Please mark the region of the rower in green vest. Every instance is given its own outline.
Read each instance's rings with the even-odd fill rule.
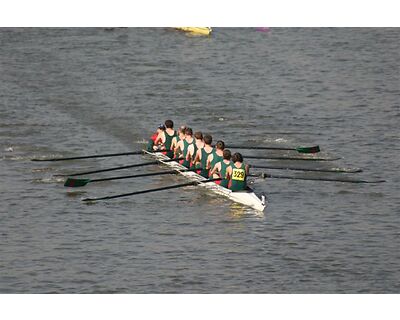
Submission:
[[[217,141],[214,151],[209,155],[207,162],[208,162],[207,167],[208,168],[211,170],[209,171],[213,170],[213,169],[216,164],[217,163],[223,160],[223,151],[225,147],[225,145],[223,141]]]
[[[216,173],[218,173],[218,177],[222,178],[223,180],[218,181],[214,182],[216,183],[223,187],[228,188],[229,179],[227,177],[227,169],[233,164],[231,161],[231,151],[227,149],[226,148],[223,152],[223,160],[217,163],[216,164],[212,170],[210,174],[214,179]]]
[[[176,131],[173,128],[174,124],[172,120],[166,120],[165,123],[165,131],[161,132],[158,136],[155,142],[155,144],[161,143],[162,145],[162,150],[167,150],[164,154],[171,158],[173,157],[174,153],[172,149],[171,150],[172,144],[172,139],[178,135]]]
[[[229,178],[228,188],[233,191],[239,191],[244,190],[247,188],[247,184],[246,180],[249,173],[249,166],[244,164],[242,155],[239,153],[235,153],[232,157],[232,163],[227,169],[227,174]]]
[[[194,156],[197,150],[196,143],[195,145],[195,140],[193,137],[193,132],[191,128],[186,128],[185,133],[185,137],[184,139],[179,141],[177,147],[181,149],[184,160],[181,160],[180,163],[181,164],[187,168],[193,168],[193,164]]]
[[[185,137],[185,131],[187,127],[185,126],[181,126],[178,130],[178,135],[173,138],[172,141],[171,146],[171,150],[173,150],[174,154],[174,158],[178,158],[182,156],[182,151],[178,146],[179,141],[183,140]]]
[[[203,138],[204,143],[204,147],[200,149],[197,150],[196,156],[194,162],[196,165],[196,167],[202,169],[197,173],[206,178],[210,177],[209,176],[209,169],[207,169],[207,161],[209,156],[214,150],[215,149],[211,146],[212,140],[212,136],[208,134],[205,134]]]

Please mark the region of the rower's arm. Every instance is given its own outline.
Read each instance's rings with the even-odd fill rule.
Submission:
[[[249,174],[249,165],[245,165],[245,168],[246,176],[250,175]]]
[[[176,137],[173,137],[171,144],[171,150],[175,150],[175,146],[176,148],[177,141]]]
[[[176,154],[179,149],[182,141],[182,140],[180,140],[176,145],[175,149],[174,147],[174,151]]]
[[[160,143],[163,143],[163,140],[164,132],[160,132],[157,137],[154,144],[156,145]]]
[[[211,171],[210,173],[210,177],[214,174],[221,171],[220,170],[221,163],[217,163]]]
[[[194,153],[194,145],[190,145],[188,148],[187,156],[187,160],[191,159],[192,157],[193,159]]]
[[[232,174],[232,168],[229,166],[226,170],[226,179],[230,180],[230,178]]]
[[[194,161],[195,164],[199,162],[200,162],[201,158],[201,149],[199,149],[198,151],[197,149],[196,155]]]
[[[206,164],[206,168],[210,169],[211,165],[211,161],[213,160],[213,154],[210,154],[207,159]]]

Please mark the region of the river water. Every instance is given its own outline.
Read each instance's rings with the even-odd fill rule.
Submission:
[[[261,32],[253,28],[215,28],[212,37],[195,37],[167,28],[81,29],[0,29],[0,293],[399,293],[400,289],[400,228],[399,164],[400,140],[399,29],[275,28]],[[386,179],[386,183],[370,184],[278,179],[254,179],[254,189],[267,194],[269,205],[264,215],[193,187],[117,199],[88,205],[81,202],[81,198],[123,193],[184,182],[182,177],[163,176],[87,184],[85,188],[66,188],[56,174],[98,169],[147,161],[143,156],[135,156],[60,162],[31,162],[31,157],[72,156],[138,150],[157,125],[167,119],[213,134],[214,138],[237,144],[292,146],[320,144],[323,156],[342,157],[338,162],[322,162],[255,160],[250,163],[326,167],[358,167],[365,170],[353,177],[367,180]],[[90,178],[158,171],[162,167],[150,167],[94,175]],[[338,174],[265,171],[270,173],[307,177],[343,177]],[[290,152],[259,152],[243,150],[246,155],[295,155]]]

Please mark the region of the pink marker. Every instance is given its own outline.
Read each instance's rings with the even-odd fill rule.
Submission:
[[[266,27],[258,27],[257,26],[256,31],[263,32],[269,32],[270,30],[270,28]]]

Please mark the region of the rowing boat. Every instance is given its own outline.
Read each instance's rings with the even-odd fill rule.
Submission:
[[[210,35],[212,31],[212,28],[210,27],[176,27],[175,29],[193,34],[204,35]]]
[[[257,196],[253,190],[249,188],[248,190],[234,192],[217,184],[213,182],[207,183],[199,183],[199,186],[203,187],[217,194],[222,195],[228,198],[233,201],[263,212],[267,206],[267,201],[265,195]],[[187,168],[176,162],[165,162],[171,159],[165,155],[161,153],[156,153],[150,152],[143,150],[144,153],[154,158],[161,163],[166,165],[170,167],[178,172],[187,178],[192,181],[196,181],[200,182],[208,179],[191,171],[187,171],[186,172]]]

